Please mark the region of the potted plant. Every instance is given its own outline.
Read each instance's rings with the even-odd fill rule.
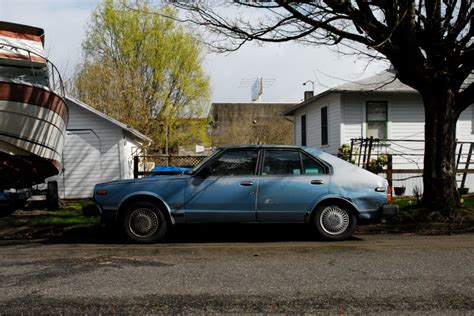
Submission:
[[[404,195],[406,190],[405,186],[400,186],[402,187],[394,187],[394,192],[396,196],[400,196]]]
[[[367,170],[376,174],[377,174],[383,171],[385,166],[387,165],[387,155],[383,154],[381,154],[375,159],[371,159],[366,167]]]

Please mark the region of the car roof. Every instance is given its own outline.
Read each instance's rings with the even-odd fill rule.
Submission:
[[[247,145],[235,145],[219,147],[219,149],[235,149],[250,148],[254,148],[258,149],[262,148],[266,149],[270,149],[274,148],[279,149],[303,149],[305,148],[301,146],[289,145],[254,145],[251,144]]]

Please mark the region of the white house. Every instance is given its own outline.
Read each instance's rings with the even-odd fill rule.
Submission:
[[[58,181],[58,191],[60,198],[66,199],[87,198],[92,197],[94,185],[101,182],[131,178],[133,177],[133,157],[139,149],[140,145],[147,145],[151,142],[149,138],[139,132],[72,97],[66,97],[69,110],[69,123],[66,131],[62,165],[64,169],[59,175],[49,179]]]
[[[406,186],[406,194],[411,195],[413,188],[417,185],[422,191],[422,183],[421,172],[423,168],[424,126],[424,110],[421,97],[418,92],[395,79],[394,73],[387,71],[366,79],[341,85],[327,90],[307,99],[286,111],[285,115],[294,115],[294,144],[319,147],[332,154],[337,154],[339,147],[344,144],[351,144],[351,139],[370,137],[389,140],[376,147],[377,152],[393,154],[393,169],[412,169],[414,173],[394,174],[394,186]],[[458,120],[456,134],[458,141],[474,142],[473,105],[463,112]],[[468,175],[466,186],[474,189],[474,177]],[[463,148],[463,153],[467,155],[469,148],[468,143]],[[399,179],[408,179],[403,182]]]

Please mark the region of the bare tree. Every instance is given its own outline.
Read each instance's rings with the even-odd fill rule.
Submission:
[[[211,131],[210,138],[213,145],[218,147],[222,146],[248,144],[274,144],[287,145],[292,143],[293,127],[291,123],[282,119],[280,116],[272,119],[268,118],[262,123],[256,124],[251,121],[246,121],[242,120],[232,124],[227,124],[217,129]]]
[[[227,11],[203,2],[179,2],[174,5],[191,13],[186,21],[206,27],[219,37],[211,45],[220,50],[236,50],[248,41],[271,42],[297,41],[308,44],[321,45],[342,45],[355,54],[362,54],[371,58],[387,58],[397,71],[397,79],[420,92],[424,103],[426,124],[425,129],[424,188],[423,203],[428,207],[433,207],[448,214],[451,209],[458,205],[459,198],[456,186],[455,158],[455,139],[456,123],[461,113],[474,102],[474,85],[466,81],[473,71],[474,57],[473,34],[473,0],[328,0],[298,1],[284,0],[266,1],[234,0],[227,5],[243,10],[238,14],[226,15]]]

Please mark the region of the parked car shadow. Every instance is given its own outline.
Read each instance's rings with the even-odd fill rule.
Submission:
[[[266,224],[262,225],[248,224],[223,224],[218,225],[207,224],[205,225],[195,224],[193,225],[180,225],[173,228],[164,243],[168,244],[191,243],[241,243],[284,242],[308,242],[312,241],[327,242],[320,237],[307,225],[295,224]],[[71,229],[60,236],[53,237],[40,241],[47,244],[66,243],[111,244],[132,244],[125,237],[117,227],[107,226],[96,226],[98,227]],[[351,240],[361,240],[356,237],[351,237]]]

